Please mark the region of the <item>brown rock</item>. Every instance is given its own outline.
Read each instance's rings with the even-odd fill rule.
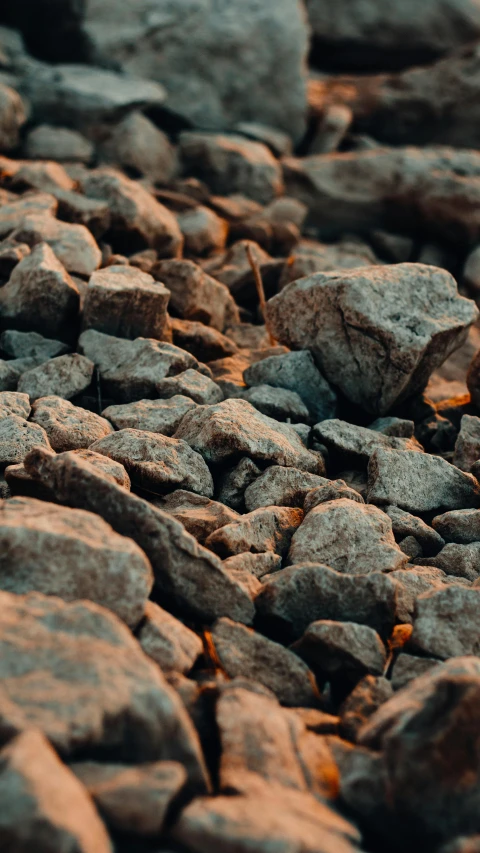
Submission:
[[[90,232],[84,225],[62,222],[47,213],[28,215],[12,235],[18,242],[22,242],[32,247],[44,243],[48,244],[59,261],[69,273],[74,273],[87,276],[99,267],[101,262],[101,252],[94,238]]]
[[[170,292],[170,307],[184,319],[201,322],[211,326],[221,332],[232,323],[239,322],[238,308],[228,289],[225,285],[211,277],[192,261],[188,260],[165,260],[155,264],[152,270],[152,274],[157,280],[165,285]]]
[[[167,309],[169,298],[169,294],[165,287],[158,283],[149,275],[135,268],[113,265],[94,273],[90,278],[83,309],[83,329],[93,328],[108,335],[132,339],[142,336],[163,340],[168,333]]]
[[[245,504],[249,512],[261,507],[278,506],[302,507],[306,496],[311,490],[328,482],[322,477],[292,468],[273,465],[268,468],[249,485],[245,491]]]
[[[452,585],[417,598],[413,632],[410,643],[413,652],[419,652],[423,655],[445,659],[466,655],[478,655],[480,650],[480,630],[477,617],[480,600],[480,589]]]
[[[47,396],[36,400],[33,404],[31,420],[43,428],[47,434],[51,447],[57,452],[88,448],[96,441],[112,433],[113,429],[108,421],[92,412],[74,405],[58,396]]]
[[[39,446],[50,449],[49,439],[45,431],[41,426],[27,422],[24,418],[17,415],[10,414],[0,420],[0,469],[2,470],[7,466],[21,462],[32,448]]]
[[[335,622],[331,620],[321,620],[311,623],[301,638],[293,644],[292,648],[301,658],[307,662],[320,680],[344,680],[356,682],[366,674],[382,675],[386,666],[387,656],[385,647],[377,633],[370,627],[351,622]]]
[[[200,361],[207,362],[223,358],[237,353],[238,349],[234,341],[222,334],[217,330],[200,322],[171,318],[171,326],[174,344],[187,351]]]
[[[200,637],[168,612],[149,600],[145,608],[144,619],[137,634],[138,640],[145,654],[157,663],[164,673],[175,672],[186,674],[191,670],[197,659],[203,653],[203,645]]]
[[[207,255],[214,251],[225,249],[228,233],[228,223],[209,208],[202,205],[197,207],[177,214],[177,220],[185,240],[185,252],[194,256]]]
[[[215,531],[240,519],[238,514],[221,503],[183,489],[179,489],[166,496],[156,504],[182,523],[186,530],[198,540],[201,544],[205,544],[205,540]]]
[[[189,397],[198,404],[203,405],[211,405],[223,401],[224,397],[222,390],[212,379],[196,370],[189,369],[173,377],[165,378],[157,383],[157,392],[159,397],[168,398],[177,395],[181,395]]]
[[[129,428],[171,436],[177,429],[186,413],[197,406],[191,398],[181,395],[176,395],[166,400],[141,400],[130,404],[110,406],[101,413],[119,430]]]
[[[220,555],[224,557],[251,551],[256,552],[272,551],[284,557],[289,548],[292,535],[303,521],[303,511],[297,508],[268,506],[260,508],[243,516],[212,533],[205,542],[206,546]]]
[[[393,696],[392,683],[382,676],[365,675],[356,685],[342,704],[339,710],[341,733],[348,739],[355,742],[359,732],[363,726],[378,708]]]

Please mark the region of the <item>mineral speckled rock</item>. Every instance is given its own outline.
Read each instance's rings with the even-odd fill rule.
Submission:
[[[150,432],[158,433],[169,436],[173,435],[187,412],[194,409],[196,405],[192,399],[183,395],[175,395],[165,400],[144,400],[122,405],[112,405],[103,411],[102,416],[109,420],[117,430],[129,428]]]
[[[87,449],[96,441],[113,432],[112,426],[106,419],[78,406],[75,406],[68,401],[58,396],[46,396],[38,399],[33,403],[31,420],[43,428],[47,434],[51,446],[57,453],[76,449]]]
[[[224,397],[222,390],[212,379],[196,370],[189,369],[172,377],[165,378],[157,383],[157,392],[160,398],[168,398],[178,395],[189,397],[198,404],[203,405],[211,405],[223,401]]]
[[[425,555],[436,554],[443,546],[445,541],[438,527],[432,523],[432,528],[421,519],[412,515],[396,506],[393,505],[385,507],[385,511],[392,522],[392,529],[398,542],[406,537],[414,537],[421,547]]]
[[[268,506],[259,508],[220,528],[211,534],[206,541],[206,546],[220,555],[226,557],[249,551],[256,552],[272,551],[282,556],[286,554],[289,548],[291,537],[301,524],[303,520],[303,511],[297,508]]]
[[[182,523],[187,531],[193,535],[201,544],[205,544],[205,540],[216,530],[241,519],[237,513],[223,504],[188,490],[178,489],[162,498],[157,505]]]
[[[27,420],[31,412],[31,408],[28,395],[21,393],[4,391],[6,392],[0,392],[0,419],[14,415]]]
[[[357,682],[365,674],[379,675],[383,674],[387,658],[386,650],[380,638],[372,628],[351,622],[335,622],[330,620],[314,621],[307,629],[301,638],[293,644],[292,648],[302,659],[306,661],[320,679],[346,678]]]
[[[151,272],[157,280],[163,283],[170,292],[170,307],[184,319],[201,322],[211,326],[221,332],[229,325],[239,321],[239,315],[237,306],[227,287],[208,274],[199,266],[190,260],[163,260],[156,264]]]
[[[438,534],[448,543],[468,544],[480,541],[480,510],[454,510],[435,517],[432,521],[432,526]]]
[[[389,449],[414,451],[422,452],[423,448],[419,444],[415,438],[407,438],[385,435],[379,432],[336,419],[332,419],[315,425],[313,434],[315,438],[337,454],[342,455],[358,460],[368,460],[374,451],[378,449],[389,450]]]
[[[351,488],[342,480],[335,480],[333,481],[326,481],[323,485],[315,487],[306,493],[303,507],[306,514],[319,505],[333,500],[338,500],[347,499],[362,504],[366,502],[357,490]]]
[[[390,267],[376,267],[348,272],[318,274],[291,284],[267,303],[267,320],[273,334],[284,345],[312,350],[326,378],[341,389],[349,399],[377,415],[383,415],[396,403],[408,397],[425,384],[431,373],[465,340],[468,327],[477,319],[477,311],[473,303],[458,296],[455,281],[447,272],[417,264],[402,264]]]
[[[480,576],[480,540],[467,544],[448,543],[435,557],[417,559],[420,564],[425,565],[434,565],[452,577],[456,577],[465,579],[469,581],[476,581]]]
[[[45,430],[37,424],[30,423],[18,415],[10,414],[0,420],[0,468],[3,469],[7,466],[21,462],[32,448],[40,446],[50,449],[50,444]]]
[[[149,600],[145,607],[144,618],[137,633],[138,640],[145,654],[157,663],[164,673],[175,672],[186,674],[190,671],[203,650],[203,643],[199,636],[167,611]]]
[[[470,472],[473,464],[479,460],[480,456],[480,418],[469,415],[463,415],[461,422],[461,427],[456,441],[453,459],[453,464],[457,467],[464,471]]]
[[[480,647],[480,633],[477,616],[480,599],[480,589],[467,588],[454,585],[438,590],[417,599],[413,633],[411,639],[412,650],[420,651],[423,655],[435,657],[445,660],[449,658],[465,655],[478,655]]]
[[[84,391],[90,384],[94,369],[94,363],[84,356],[75,353],[61,356],[52,359],[22,374],[18,384],[18,390],[23,393],[27,393],[32,401],[49,396],[58,396],[68,400]]]
[[[94,238],[90,232],[83,224],[62,222],[47,213],[32,214],[24,218],[20,226],[12,235],[17,241],[32,246],[43,243],[48,244],[57,258],[69,273],[88,276],[101,265],[101,252]]]
[[[248,486],[245,491],[245,503],[247,510],[251,512],[259,507],[282,506],[302,507],[306,496],[309,491],[319,486],[325,485],[328,481],[323,477],[293,468],[274,465],[269,467]]]

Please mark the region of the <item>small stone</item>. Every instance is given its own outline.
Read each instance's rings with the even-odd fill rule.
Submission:
[[[238,514],[221,503],[183,489],[179,489],[161,499],[161,503],[157,502],[158,506],[182,523],[186,530],[192,535],[203,545],[212,532],[241,518]]]
[[[413,454],[409,451],[386,450],[378,450],[370,457],[368,479],[368,500],[378,505],[392,504],[414,514],[439,509],[460,509],[480,506],[480,487],[474,476],[463,472],[440,457],[427,454]]]
[[[282,567],[282,560],[281,556],[271,551],[259,553],[245,552],[232,556],[223,561],[223,565],[226,570],[230,572],[236,572],[239,570],[248,571],[257,578],[261,579],[265,576],[280,570]]]
[[[201,322],[211,326],[221,332],[232,323],[239,322],[238,309],[234,300],[226,286],[209,275],[200,267],[191,260],[163,260],[154,265],[152,273],[156,280],[163,283],[170,292],[170,308],[183,318],[188,320]]]
[[[261,507],[275,506],[302,507],[307,494],[318,486],[323,486],[327,481],[323,477],[293,468],[272,465],[259,475],[245,490],[245,503],[247,510],[251,512]]]
[[[21,128],[26,121],[27,117],[25,106],[18,92],[9,86],[0,83],[0,153],[14,148],[18,145]]]
[[[284,557],[289,548],[292,535],[302,522],[303,518],[302,510],[295,508],[269,506],[260,508],[249,513],[212,533],[205,542],[206,546],[224,558],[233,555],[251,551],[258,552],[272,551]]]
[[[22,374],[18,384],[18,391],[29,394],[30,400],[35,400],[41,397],[58,396],[68,400],[84,391],[91,384],[94,368],[93,362],[81,355],[75,353],[60,356],[52,359]]]
[[[456,442],[452,463],[458,468],[463,471],[470,472],[473,464],[480,459],[480,418],[469,415],[463,415],[461,422],[461,427]]]
[[[101,265],[101,252],[93,236],[84,225],[62,222],[47,213],[27,215],[22,223],[12,235],[18,242],[23,242],[32,247],[44,243],[48,244],[55,255],[68,272],[88,276]]]
[[[114,265],[93,273],[89,281],[83,308],[83,329],[92,328],[109,335],[133,339],[141,336],[164,340],[168,331],[168,318],[167,311],[169,296],[168,290],[146,273],[131,267]]]
[[[314,438],[326,445],[328,449],[340,456],[347,456],[347,461],[355,462],[368,460],[377,449],[387,450],[399,450],[423,452],[423,449],[414,437],[406,438],[385,435],[380,432],[336,419],[330,419],[315,426],[313,432]]]
[[[191,398],[180,395],[176,395],[166,400],[141,400],[137,402],[121,405],[110,406],[102,412],[102,416],[110,421],[117,430],[132,428],[138,430],[162,434],[168,436],[173,435],[187,412],[194,409],[196,405]]]
[[[97,440],[90,446],[93,451],[107,456],[124,465],[134,486],[155,493],[160,493],[177,488],[184,488],[208,497],[213,497],[213,481],[209,470],[201,455],[193,451],[186,442],[158,434],[132,429],[122,429]]]
[[[314,621],[307,629],[301,638],[293,644],[292,649],[309,665],[320,680],[338,679],[356,682],[366,674],[383,675],[387,659],[386,649],[377,633],[371,627],[350,622],[336,622],[329,620]]]
[[[313,509],[321,504],[336,500],[341,500],[345,499],[354,501],[360,504],[364,504],[364,499],[358,492],[351,488],[342,480],[337,480],[333,481],[328,481],[324,484],[311,489],[305,496],[304,509],[305,515]]]
[[[44,337],[36,332],[24,332],[11,329],[5,331],[0,334],[0,347],[11,359],[29,358],[42,359],[44,362],[56,356],[65,354],[69,349],[62,341],[48,339]]]
[[[175,149],[171,144],[167,136],[146,116],[138,111],[132,111],[127,114],[110,132],[100,148],[100,158],[103,162],[122,167],[127,170],[132,169],[149,179],[154,183],[167,183],[172,180],[177,170],[177,159]]]
[[[43,124],[32,129],[27,136],[25,143],[25,156],[33,160],[53,160],[59,162],[77,162],[87,164],[91,161],[94,151],[94,145],[79,132],[66,127],[60,127]]]
[[[339,709],[341,733],[349,740],[355,742],[359,732],[365,723],[380,706],[391,698],[393,694],[392,684],[384,676],[365,675],[356,685]]]
[[[154,660],[164,673],[175,672],[186,674],[191,670],[196,661],[203,651],[203,643],[199,636],[167,611],[149,600],[146,604],[144,618],[137,633],[138,640],[143,650],[147,656]]]
[[[43,428],[47,434],[51,447],[57,452],[88,448],[96,441],[112,433],[113,429],[108,421],[92,412],[74,405],[58,396],[47,396],[36,400],[33,404],[31,420]]]
[[[296,392],[270,386],[266,385],[258,385],[243,392],[242,397],[250,403],[262,413],[279,421],[287,421],[288,423],[309,420],[309,411],[303,402],[301,398]]]
[[[379,432],[386,436],[391,436],[408,439],[413,438],[414,434],[415,424],[413,421],[391,416],[380,418],[377,419],[369,425],[369,429]]]
[[[27,422],[24,418],[15,414],[11,414],[0,419],[0,471],[10,465],[21,462],[33,447],[41,446],[50,449],[50,445],[47,434],[41,426]]]
[[[15,392],[0,392],[0,420],[11,415],[15,415],[26,420],[29,417],[31,409],[28,395]]]
[[[422,519],[408,513],[396,506],[393,505],[385,507],[385,512],[392,521],[392,529],[397,540],[403,540],[407,537],[414,537],[421,547],[425,555],[436,555],[445,543],[445,541],[439,531],[435,528],[435,524],[431,527],[425,523]]]
[[[200,361],[209,362],[236,354],[238,350],[237,346],[231,339],[212,327],[205,325],[201,322],[171,318],[171,326],[174,344],[187,351]]]
[[[248,457],[243,457],[236,465],[221,476],[217,487],[219,500],[231,508],[237,510],[241,510],[245,503],[244,498],[247,487],[262,473],[260,468]]]
[[[396,660],[392,669],[391,682],[394,691],[400,690],[412,681],[433,668],[440,665],[439,661],[433,658],[418,657],[405,653],[401,653]]]
[[[209,208],[200,205],[193,209],[177,214],[177,220],[185,240],[184,249],[186,253],[195,256],[207,255],[215,251],[225,249],[228,233],[228,223]]]
[[[13,270],[18,263],[30,254],[30,247],[23,243],[18,243],[12,238],[8,238],[0,242],[0,279],[8,280]]]
[[[193,369],[189,369],[172,377],[163,379],[157,383],[157,392],[160,398],[169,398],[179,395],[191,398],[196,403],[202,405],[211,405],[223,401],[224,397],[223,392],[213,380]]]
[[[480,604],[480,589],[469,588],[453,585],[417,598],[413,632],[410,643],[412,651],[428,656],[444,659],[466,655],[480,655],[480,629],[478,625],[478,608]]]
[[[0,210],[0,237],[4,237],[13,232],[21,226],[26,216],[31,214],[48,213],[53,216],[56,214],[58,205],[56,198],[52,195],[46,192],[28,192],[19,197],[14,196],[10,202],[3,204]]]

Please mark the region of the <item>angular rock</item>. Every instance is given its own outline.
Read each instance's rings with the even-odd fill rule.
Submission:
[[[134,429],[124,429],[104,436],[90,446],[93,451],[107,456],[124,465],[134,486],[155,493],[160,493],[177,488],[184,488],[208,497],[213,497],[213,481],[209,470],[201,455],[193,451],[186,442],[157,434]]]
[[[280,570],[282,566],[282,558],[277,554],[271,551],[258,553],[246,552],[230,557],[223,561],[224,568],[228,571],[234,573],[240,571],[249,572],[255,577],[260,579],[267,575]]]
[[[19,197],[14,196],[10,202],[3,204],[0,210],[0,237],[4,237],[20,227],[25,217],[33,213],[34,214],[47,212],[54,216],[57,210],[58,204],[54,196],[44,192],[28,192]]]
[[[4,85],[0,82],[0,152],[4,152],[14,148],[18,145],[20,129],[25,122],[27,117],[25,107],[19,94],[9,86]]]
[[[7,466],[21,462],[32,448],[40,446],[50,449],[50,445],[47,434],[41,426],[27,422],[24,418],[15,414],[10,414],[0,420],[0,469],[2,470]]]
[[[303,402],[300,396],[295,392],[266,385],[261,385],[247,389],[241,397],[250,403],[262,413],[277,420],[292,423],[308,421],[310,417],[309,411]]]
[[[228,337],[201,322],[192,321],[173,318],[171,324],[173,339],[173,343],[181,348],[186,350],[202,362],[209,362],[236,354],[238,350],[237,345]]]
[[[84,225],[59,221],[48,213],[28,215],[13,234],[13,238],[32,247],[44,243],[48,244],[59,261],[69,273],[89,276],[101,265],[101,252],[94,238],[90,232]]]
[[[394,691],[400,690],[412,681],[436,666],[440,666],[441,662],[433,658],[428,658],[418,657],[405,653],[401,653],[396,660],[393,667],[391,677],[391,681]]]
[[[0,419],[14,415],[24,419],[28,419],[31,410],[28,395],[15,392],[0,392]]]
[[[206,546],[221,556],[226,557],[250,551],[259,553],[267,551],[272,551],[283,557],[288,551],[292,535],[302,523],[303,517],[303,511],[297,508],[268,506],[257,509],[228,524],[212,533],[205,542]]]
[[[422,519],[408,513],[394,505],[385,507],[385,512],[392,521],[392,528],[397,541],[402,540],[407,537],[414,537],[421,547],[424,555],[435,555],[443,546],[445,541],[440,532],[433,524],[431,528]]]
[[[338,455],[350,457],[350,461],[366,461],[378,449],[387,450],[391,449],[422,452],[423,448],[414,437],[406,438],[385,435],[380,432],[336,419],[330,419],[316,425],[313,432],[314,438]]]
[[[342,480],[337,480],[333,481],[327,481],[324,485],[318,486],[312,489],[306,494],[304,504],[304,511],[306,515],[313,509],[321,504],[332,501],[345,499],[354,501],[360,504],[365,504],[363,497],[355,490],[351,488]]]
[[[391,504],[414,514],[439,509],[460,509],[480,506],[480,487],[477,481],[472,475],[461,471],[441,457],[428,454],[413,454],[409,451],[377,450],[370,459],[368,477],[368,500],[373,503],[382,505]]]
[[[480,589],[453,585],[417,598],[413,632],[410,643],[412,652],[445,660],[449,658],[465,655],[478,655],[480,648],[480,630],[477,617],[480,600]]]
[[[324,486],[328,481],[323,477],[305,472],[294,468],[271,465],[245,489],[245,504],[248,512],[264,507],[274,506],[281,507],[302,507],[307,494],[318,486]]]
[[[18,384],[18,390],[23,393],[27,393],[32,401],[42,397],[58,396],[68,400],[84,391],[90,385],[94,369],[94,363],[84,356],[75,353],[56,357],[22,374]]]
[[[309,561],[322,563],[337,571],[349,574],[365,574],[370,572],[391,571],[401,568],[407,561],[406,555],[396,545],[393,534],[391,522],[387,515],[373,506],[365,505],[346,499],[340,499],[321,504],[310,511],[293,537],[288,558],[291,565]]]
[[[476,510],[456,510],[435,517],[432,522],[432,526],[443,539],[449,543],[468,544],[480,541],[480,511]]]
[[[414,620],[417,600],[422,594],[443,589],[449,580],[441,569],[434,567],[428,567],[421,565],[391,573],[391,577],[399,587],[399,594],[397,602],[397,614],[400,621],[405,624],[412,624]]]
[[[181,395],[176,395],[166,400],[141,400],[137,402],[121,405],[110,406],[102,412],[103,417],[109,420],[117,430],[129,428],[171,436],[176,430],[187,412],[194,409],[196,405],[191,398]]]
[[[109,609],[134,628],[142,618],[146,601],[153,585],[153,575],[148,559],[132,540],[118,535],[99,516],[80,510],[74,510],[30,498],[13,498],[8,501],[2,501],[0,507],[0,589],[20,595],[35,591],[58,596],[67,601],[88,599]]]
[[[165,496],[157,505],[182,523],[186,530],[198,540],[201,544],[205,544],[205,540],[215,531],[240,519],[238,514],[221,503],[183,489],[179,489]]]
[[[357,684],[341,706],[339,710],[342,735],[355,743],[358,733],[369,718],[381,705],[393,696],[392,683],[382,676],[366,675]]]
[[[12,237],[0,242],[0,279],[8,280],[15,266],[24,258],[30,254],[30,247],[23,243],[19,243]]]
[[[154,265],[152,273],[156,280],[163,283],[170,292],[170,307],[182,318],[193,321],[199,321],[211,326],[221,332],[228,326],[239,321],[238,309],[234,300],[226,286],[209,275],[191,260],[163,260]]]
[[[225,472],[220,478],[217,488],[219,501],[236,510],[241,510],[244,506],[244,497],[247,487],[262,473],[260,468],[248,457],[244,456],[236,465]]]
[[[369,429],[379,432],[386,436],[391,436],[409,439],[413,438],[414,434],[415,425],[413,421],[390,416],[376,419],[374,422],[369,425]]]
[[[211,405],[223,401],[224,397],[223,393],[219,386],[208,376],[201,374],[197,370],[189,369],[172,377],[163,379],[157,383],[157,390],[159,397],[166,398],[170,398],[179,395],[189,397],[196,403],[202,405]]]
[[[54,160],[58,162],[77,162],[88,164],[92,159],[94,152],[94,145],[79,132],[68,128],[56,127],[45,123],[34,128],[29,132],[25,142],[25,155],[30,159]]]
[[[141,112],[134,111],[127,114],[113,129],[101,146],[100,155],[100,161],[122,167],[127,170],[134,170],[149,179],[154,183],[167,183],[172,180],[177,170],[177,159],[175,151],[167,136]]]
[[[74,405],[58,396],[47,396],[36,400],[33,405],[31,420],[43,428],[47,435],[51,446],[57,453],[76,449],[87,449],[95,442],[113,432],[113,428],[108,421],[92,412]]]
[[[209,208],[201,205],[193,209],[177,214],[177,219],[185,241],[184,248],[186,253],[196,256],[207,255],[215,251],[225,249],[228,233],[228,224]]]
[[[164,673],[175,672],[186,674],[191,670],[196,660],[203,653],[203,643],[199,636],[168,612],[149,600],[146,605],[144,619],[137,634],[138,640],[145,654],[157,663]]]
[[[36,332],[24,332],[10,329],[0,333],[0,349],[12,359],[29,358],[41,359],[45,361],[56,356],[64,354],[68,351],[68,346],[60,341],[46,338]]]
[[[94,273],[90,279],[83,306],[83,329],[92,328],[109,335],[125,338],[150,337],[159,340],[165,339],[168,328],[167,310],[169,295],[168,290],[146,273],[131,267],[113,265]]]
[[[381,415],[425,385],[431,373],[465,340],[468,328],[478,317],[473,303],[458,296],[455,280],[448,272],[418,264],[400,264],[345,272],[317,274],[290,285],[267,303],[267,322],[275,338],[290,347],[312,350],[326,378],[341,389],[348,398],[374,414]]]
[[[307,629],[301,638],[293,644],[292,650],[306,661],[321,681],[340,679],[356,682],[365,675],[370,674],[378,676],[383,674],[387,659],[386,649],[377,633],[371,627],[351,622],[335,622],[330,620],[314,621]]]
[[[109,853],[111,846],[109,836],[88,793],[72,772],[63,764],[44,736],[39,732],[31,729],[16,735],[0,753],[0,788],[2,804],[2,812],[0,818],[0,839],[7,849],[16,850],[38,849],[45,853],[54,853],[61,850],[67,853]]]
[[[463,415],[461,422],[461,427],[457,438],[452,462],[458,468],[463,471],[470,472],[473,464],[480,459],[480,418],[469,415]]]

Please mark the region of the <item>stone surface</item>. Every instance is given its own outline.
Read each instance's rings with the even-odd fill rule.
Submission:
[[[232,323],[238,322],[239,318],[238,309],[227,287],[208,274],[199,266],[190,260],[163,260],[154,265],[152,273],[157,280],[163,283],[170,292],[170,308],[183,318],[192,321],[199,321],[211,326],[221,332]]]
[[[325,485],[328,481],[323,477],[293,468],[273,465],[269,467],[248,486],[245,491],[245,503],[247,510],[251,512],[261,507],[278,506],[302,507],[307,493],[318,486]]]
[[[98,440],[91,445],[92,450],[107,456],[124,465],[134,486],[155,493],[160,493],[177,488],[184,488],[209,497],[213,497],[213,481],[209,470],[201,455],[192,450],[186,442],[169,437],[134,429],[122,429]]]
[[[39,446],[50,449],[50,445],[47,434],[41,426],[27,422],[24,417],[16,414],[9,414],[0,420],[0,469],[13,464],[21,462],[32,448]]]
[[[49,396],[58,396],[68,400],[84,391],[90,384],[94,369],[94,363],[84,356],[75,353],[56,357],[22,374],[18,384],[18,390],[23,393],[27,393],[31,400]]]
[[[279,421],[283,421],[289,423],[304,422],[310,419],[309,411],[303,402],[300,396],[295,392],[266,385],[258,385],[243,392],[242,397],[250,403],[262,413]]]
[[[379,450],[372,455],[369,463],[368,500],[381,505],[392,504],[414,514],[439,509],[458,509],[476,507],[480,505],[480,488],[478,482],[472,475],[463,472],[440,457],[427,454],[413,454],[409,451]]]
[[[480,540],[480,511],[476,510],[455,510],[435,517],[432,521],[432,526],[443,539],[449,543],[467,544],[476,542]]]
[[[470,472],[473,464],[480,459],[480,418],[469,415],[463,415],[461,422],[461,427],[456,441],[453,459],[453,464],[461,470]]]
[[[69,350],[68,346],[60,341],[56,340],[48,339],[36,332],[26,332],[10,329],[0,333],[0,349],[11,358],[15,359],[26,358],[37,358],[46,361],[50,358],[64,354]]]
[[[214,328],[207,326],[202,322],[171,318],[171,326],[174,344],[187,351],[202,362],[212,361],[233,355],[238,352],[238,347],[231,337],[227,337]]]
[[[101,252],[93,236],[83,224],[62,222],[47,213],[27,215],[22,223],[15,231],[12,236],[19,242],[32,246],[44,243],[48,244],[57,258],[69,273],[88,276],[101,265]]]
[[[317,274],[290,285],[267,303],[267,321],[274,337],[286,346],[312,349],[326,378],[341,389],[349,399],[377,415],[383,415],[396,403],[402,401],[424,386],[431,373],[465,340],[468,328],[477,319],[477,311],[473,303],[458,296],[455,281],[449,273],[420,264],[401,264],[337,273]]]
[[[21,418],[28,419],[31,409],[28,395],[16,392],[0,392],[0,420],[11,415],[15,415]]]
[[[397,658],[392,669],[391,680],[392,686],[395,691],[400,690],[412,681],[434,667],[441,665],[441,662],[433,658],[418,657],[405,653],[401,653]]]
[[[456,585],[421,596],[417,601],[411,645],[412,651],[419,652],[423,655],[446,659],[463,655],[478,655],[480,647],[480,633],[477,616],[480,599],[480,590]]]
[[[190,533],[202,544],[214,531],[240,519],[238,514],[221,503],[183,489],[179,489],[162,498],[156,505],[163,509],[183,524],[186,530]]]
[[[54,196],[46,192],[28,192],[24,195],[19,197],[15,196],[8,202],[2,205],[0,209],[0,236],[4,237],[12,232],[21,225],[25,217],[33,213],[38,213],[47,212],[53,215],[56,213],[58,204]]]
[[[342,456],[347,456],[347,461],[355,462],[368,460],[377,449],[389,450],[390,449],[422,452],[423,449],[414,437],[407,438],[385,435],[380,432],[353,424],[337,419],[330,419],[316,425],[313,432],[314,438],[324,445],[331,451]]]
[[[365,675],[356,685],[339,709],[340,719],[340,724],[342,735],[355,742],[359,732],[368,719],[381,705],[392,697],[393,691],[391,682],[383,676]]]
[[[304,502],[304,512],[306,514],[319,505],[330,501],[346,499],[362,504],[365,503],[363,497],[354,489],[350,487],[342,480],[337,480],[333,481],[328,481],[324,484],[316,487],[312,489],[306,494]]]
[[[449,543],[434,557],[417,559],[421,565],[434,565],[452,577],[456,577],[465,579],[469,581],[476,581],[480,576],[480,541],[476,541],[469,544],[463,544]]]
[[[144,619],[137,633],[138,640],[145,654],[157,663],[164,673],[175,672],[186,674],[191,670],[197,659],[203,652],[203,646],[202,641],[198,635],[164,609],[149,600],[145,608]]]
[[[33,405],[31,420],[43,428],[47,434],[51,446],[57,453],[76,449],[87,449],[96,441],[113,432],[113,428],[107,420],[83,408],[73,405],[59,396],[47,396],[36,400]]]
[[[387,657],[385,648],[378,634],[371,627],[350,622],[336,622],[329,620],[313,621],[301,638],[293,644],[292,648],[301,658],[307,662],[321,681],[331,679],[343,679],[357,681],[366,674],[382,675],[385,668]]]
[[[206,541],[206,546],[224,558],[249,551],[260,553],[267,551],[273,551],[281,556],[285,556],[289,548],[292,535],[296,531],[303,521],[303,511],[297,508],[268,506],[259,508],[220,528],[211,534]]]
[[[134,111],[128,113],[113,129],[101,146],[100,155],[102,162],[108,163],[122,167],[127,170],[134,170],[154,182],[167,183],[173,178],[177,170],[177,160],[176,153],[167,136],[148,118],[140,112]]]
[[[148,559],[132,540],[118,535],[99,516],[80,510],[74,510],[29,498],[15,498],[2,502],[0,508],[0,586],[2,590],[19,594],[35,591],[58,596],[65,600],[88,599],[110,609],[133,628],[141,621],[147,599],[153,584],[153,575]]]
[[[237,464],[227,470],[220,478],[217,490],[218,492],[218,499],[232,509],[241,510],[245,504],[244,497],[247,487],[262,473],[260,468],[248,457],[244,456]]]
[[[44,853],[56,853],[61,850],[67,853],[109,853],[111,846],[107,831],[84,787],[61,761],[43,735],[35,730],[28,730],[19,734],[4,747],[0,754],[0,793],[2,804],[2,812],[0,818],[0,839],[5,848],[21,850],[35,849]]]
[[[20,137],[20,131],[27,118],[25,106],[19,94],[15,90],[10,87],[0,83],[0,152],[4,152],[14,148],[18,145]]]
[[[298,435],[292,427],[278,422],[261,414],[245,400],[227,400],[217,405],[199,407],[193,412],[187,413],[175,435],[176,438],[185,440],[195,450],[203,455],[207,462],[214,463],[226,462],[233,457],[243,454],[250,456],[253,461],[261,461],[273,463],[321,474],[325,471],[321,455],[306,450]]]
[[[157,383],[157,390],[159,397],[168,398],[178,395],[189,397],[196,403],[202,405],[211,405],[223,401],[224,397],[223,393],[219,386],[208,376],[202,374],[198,371],[191,368],[173,377],[165,378]]]
[[[193,209],[177,214],[177,219],[185,241],[184,248],[186,253],[196,256],[207,255],[214,251],[225,249],[228,233],[228,223],[207,207],[201,205]]]
[[[171,436],[176,430],[187,412],[194,409],[196,405],[191,398],[181,395],[177,395],[165,400],[141,400],[129,404],[108,406],[102,413],[103,417],[110,421],[117,430],[129,428]]]
[[[83,306],[83,329],[92,328],[109,335],[125,338],[150,337],[159,340],[164,340],[168,329],[167,310],[169,295],[167,289],[157,282],[149,275],[135,268],[113,265],[94,273],[90,279]]]
[[[387,515],[373,506],[365,505],[346,499],[341,499],[323,503],[311,510],[293,537],[288,557],[290,564],[297,564],[309,561],[322,563],[337,571],[353,574],[364,574],[374,571],[391,571],[401,568],[408,560],[395,543],[391,522]]]
[[[79,132],[66,127],[62,128],[46,124],[42,124],[34,128],[29,132],[24,145],[25,155],[30,159],[54,160],[58,162],[78,162],[87,164],[91,161],[94,151],[94,145]]]
[[[385,507],[385,511],[392,521],[392,528],[397,541],[400,541],[407,537],[413,536],[421,547],[424,555],[434,555],[444,546],[444,540],[440,532],[433,524],[432,528],[421,519],[408,513],[396,506],[392,505]]]

